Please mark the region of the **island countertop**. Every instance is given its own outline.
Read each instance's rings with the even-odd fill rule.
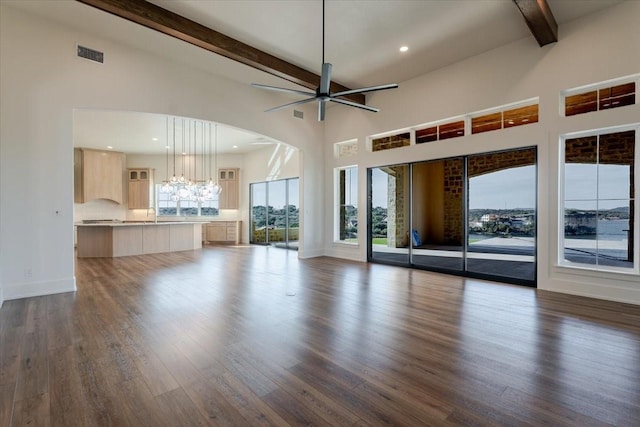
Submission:
[[[114,257],[158,253],[198,249],[202,247],[202,222],[177,222],[129,221],[107,221],[91,223],[77,223],[77,257]]]
[[[198,224],[206,224],[206,222],[196,221],[157,221],[159,222],[151,221],[126,220],[124,221],[112,221],[78,222],[73,225],[80,227],[125,227],[130,226],[163,225]]]

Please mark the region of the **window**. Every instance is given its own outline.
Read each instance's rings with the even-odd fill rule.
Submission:
[[[415,131],[416,137],[416,144],[430,142],[463,136],[465,133],[465,122],[463,118],[462,120],[457,120],[453,122],[444,123],[437,125],[432,125],[426,128],[419,129]]]
[[[219,215],[219,203],[218,196],[211,200],[193,200],[180,196],[180,192],[171,190],[167,191],[163,190],[163,185],[159,184],[156,187],[156,195],[158,202],[158,209],[157,216],[215,216]]]
[[[437,126],[433,126],[424,129],[416,130],[416,143],[419,144],[429,142],[437,141],[438,134],[438,130]]]
[[[337,232],[337,240],[342,242],[357,243],[358,221],[357,196],[358,180],[357,176],[358,172],[357,167],[353,166],[348,168],[337,169],[336,177],[337,191],[337,222],[336,226]]]
[[[588,88],[575,89],[564,92],[564,104],[565,116],[569,116],[625,106],[636,104],[636,83],[638,75],[630,77],[616,80],[617,81],[592,85]]]
[[[357,139],[343,142],[335,143],[334,146],[334,153],[336,158],[342,158],[357,155],[358,152]]]
[[[250,234],[250,244],[261,244],[297,250],[299,237],[299,177],[260,182],[250,184],[250,220],[249,224]]]
[[[471,115],[471,133],[474,134],[534,123],[538,123],[538,113],[539,107],[536,99],[533,104],[515,106],[512,104],[508,107],[502,107],[481,115]]]
[[[439,125],[439,140],[441,140],[463,136],[465,132],[465,123],[463,119],[459,121],[453,122]]]
[[[371,142],[372,152],[379,151],[395,148],[402,147],[410,145],[410,132],[406,132],[400,134],[382,137],[372,139]]]
[[[634,213],[636,209],[635,186],[635,146],[637,129],[628,129],[615,132],[584,134],[576,137],[566,138],[562,147],[563,153],[563,195],[561,216],[563,228],[561,239],[560,264],[585,267],[591,269],[617,271],[637,271],[635,224]]]

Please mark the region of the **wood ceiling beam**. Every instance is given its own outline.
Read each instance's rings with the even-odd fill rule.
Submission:
[[[513,0],[523,16],[530,30],[541,47],[547,44],[558,42],[558,26],[551,10],[548,5],[546,0]]]
[[[320,82],[320,76],[253,47],[170,11],[143,0],[76,0],[80,2],[144,26],[215,53],[315,91]],[[355,102],[365,104],[365,96],[361,94],[355,94],[344,97]],[[331,92],[347,91],[351,89],[332,81]]]

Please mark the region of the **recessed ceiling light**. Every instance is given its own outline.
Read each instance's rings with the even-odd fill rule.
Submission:
[[[113,147],[111,146],[107,146],[107,149],[113,149]]]
[[[154,137],[153,139],[152,137],[152,141],[158,141],[158,138]]]
[[[408,46],[403,46],[399,48],[400,52],[407,52],[409,50]]]
[[[232,148],[236,149],[239,147],[237,145],[233,145]]]

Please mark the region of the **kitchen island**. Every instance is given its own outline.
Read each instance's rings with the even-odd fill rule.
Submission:
[[[202,248],[202,222],[155,222],[125,221],[123,222],[104,222],[76,224],[77,228],[77,257],[114,257],[191,250]]]

